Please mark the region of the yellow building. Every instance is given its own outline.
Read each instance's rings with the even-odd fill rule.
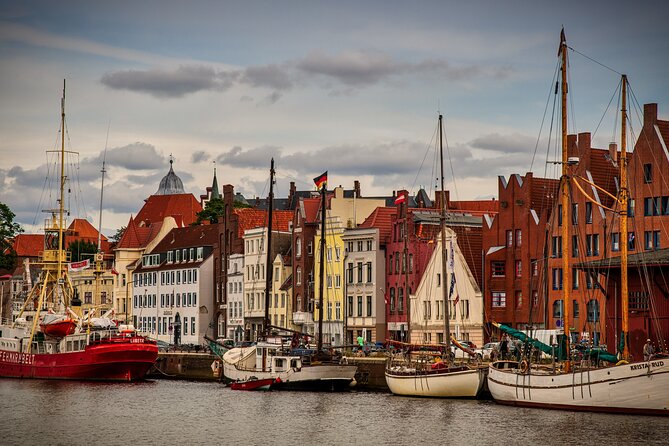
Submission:
[[[296,330],[292,323],[290,315],[292,315],[292,301],[290,293],[290,283],[286,283],[286,279],[291,275],[290,257],[278,254],[273,263],[273,269],[270,302],[268,312],[271,323],[274,326]]]
[[[344,243],[342,237],[344,232],[344,228],[339,217],[328,217],[326,222],[325,254],[323,300],[323,345],[341,345],[344,341],[344,286],[343,282],[344,268]],[[319,310],[318,305],[320,294],[320,259],[321,235],[319,230],[314,239],[314,244],[316,248],[316,254],[314,264],[314,287],[316,304],[314,310],[314,333],[318,333]]]

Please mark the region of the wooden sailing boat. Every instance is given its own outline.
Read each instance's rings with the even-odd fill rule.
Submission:
[[[133,332],[120,333],[116,326],[106,326],[99,331],[90,325],[73,327],[75,321],[85,320],[79,299],[68,276],[69,253],[65,250],[64,193],[65,177],[64,173],[65,83],[61,105],[61,132],[59,208],[49,211],[52,215],[45,226],[44,247],[39,264],[42,269],[40,280],[35,284],[13,324],[0,326],[0,377],[128,381],[142,379],[157,358],[158,350],[156,343]]]
[[[389,388],[393,394],[408,396],[441,397],[475,397],[481,389],[485,378],[485,370],[465,363],[459,364],[452,363],[450,351],[451,347],[449,304],[449,291],[445,284],[441,287],[444,306],[444,346],[438,346],[447,353],[443,360],[431,361],[424,356],[417,360],[395,362],[392,358],[388,361],[385,372],[386,381]],[[441,277],[446,278],[447,274],[446,223],[446,200],[442,198],[440,212],[440,237],[438,243],[438,249],[441,255]],[[440,158],[441,190],[444,190],[442,117],[440,113],[439,118]],[[461,347],[455,342],[456,347]]]
[[[260,380],[273,380],[272,389],[325,390],[344,390],[355,384],[354,377],[358,366],[346,364],[343,359],[334,358],[322,351],[322,322],[323,312],[319,311],[319,327],[317,339],[317,348],[315,352],[306,351],[298,352],[291,349],[291,341],[285,342],[281,336],[269,336],[272,328],[283,330],[279,327],[271,327],[269,314],[270,298],[273,269],[271,259],[272,216],[273,210],[274,160],[271,159],[268,220],[266,251],[266,267],[265,310],[262,338],[255,345],[247,347],[232,348],[223,355],[223,375],[230,380],[243,383]],[[321,192],[322,196],[321,245],[321,287],[323,283],[325,240],[325,212],[326,186],[323,181]],[[321,288],[320,307],[322,308],[323,293]]]
[[[622,347],[619,362],[615,356],[608,358],[616,364],[610,367],[599,366],[591,361],[572,362],[570,355],[556,367],[552,366],[513,361],[497,361],[489,366],[488,387],[494,399],[500,403],[521,406],[593,411],[669,415],[669,359],[659,359],[630,363],[629,347],[627,263],[628,244],[624,236],[627,232],[627,204],[628,198],[626,132],[627,107],[626,102],[627,78],[622,75],[622,121],[620,163],[620,185],[618,197],[613,197],[618,203],[618,212],[620,216],[620,233],[624,235],[621,245],[621,277]],[[570,173],[568,169],[567,144],[567,79],[566,75],[567,57],[567,47],[563,29],[561,36],[560,46],[562,89],[562,175],[561,180],[562,226],[562,268],[565,281],[563,289],[566,352],[570,352],[569,325],[571,309],[568,245],[569,195]],[[546,353],[545,347],[532,342]],[[501,326],[504,331],[511,332],[508,328]]]

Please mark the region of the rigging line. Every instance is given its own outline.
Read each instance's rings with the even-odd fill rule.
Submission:
[[[616,75],[622,76],[622,73],[621,73],[610,67],[592,58],[581,52],[580,52],[569,46],[567,46],[567,48],[593,62],[608,70],[612,71],[612,72],[618,74]]]
[[[427,144],[426,149],[424,155],[422,159],[417,173],[413,181],[411,188],[411,190],[415,190],[415,186],[418,180],[418,178],[423,167],[428,154],[431,152],[432,143],[436,138],[437,130],[435,130],[428,145]]]
[[[607,113],[612,103],[614,98],[616,95],[616,93],[618,93],[618,97],[620,100],[620,87],[622,80],[618,85],[618,87],[614,92],[611,97],[609,102],[600,119],[593,133],[592,134],[592,139],[594,140],[598,130],[602,124],[603,120]],[[611,141],[615,141],[615,138],[612,138]],[[613,121],[617,123],[617,119]],[[615,133],[615,125],[614,127],[614,135]],[[617,117],[617,111],[616,113],[616,119]]]
[[[446,146],[449,162],[451,173],[452,175],[453,187],[455,191],[456,199],[459,199],[459,194],[456,181],[452,160],[450,148],[448,144],[448,140],[446,135],[444,131],[443,139],[444,138],[446,145]]]
[[[551,143],[553,136],[553,131],[555,123],[556,110],[557,102],[557,82],[556,85],[553,101],[553,107],[551,116],[551,120],[548,134],[548,138],[546,152],[546,162],[544,168],[544,177],[548,177],[548,171],[547,173],[549,163],[550,155]],[[555,126],[556,134],[557,132],[557,126]],[[554,156],[557,157],[557,155]]]
[[[550,98],[554,88],[553,86],[559,70],[559,61],[556,66],[553,78],[551,82],[547,99],[543,114],[542,119],[533,154],[530,169],[532,171],[540,140],[547,113],[548,107],[550,103]]]

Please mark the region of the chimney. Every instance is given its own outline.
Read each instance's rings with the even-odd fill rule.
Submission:
[[[290,181],[290,188],[289,192],[288,201],[289,209],[293,209],[296,207],[296,203],[294,203],[294,199],[296,192],[296,186],[294,181]]]
[[[360,182],[357,180],[355,180],[354,183],[354,195],[356,198],[360,198]]]
[[[223,199],[226,206],[230,206],[231,209],[233,207],[234,197],[234,186],[230,184],[227,184],[223,186]]]
[[[591,136],[590,132],[584,132],[578,134],[578,151],[577,155],[580,158],[585,158],[585,154],[587,154],[591,147]]]
[[[577,137],[576,135],[570,134],[571,135],[567,135],[567,156],[570,157],[574,157],[578,156]]]
[[[609,155],[611,159],[614,163],[617,163],[617,157],[618,153],[617,144],[614,142],[610,143],[609,144]]]
[[[657,120],[658,108],[658,103],[650,103],[648,104],[644,104],[644,127],[648,126],[652,126],[656,124]]]
[[[447,189],[446,191],[436,191],[435,196],[435,201],[434,205],[436,209],[441,209],[442,198],[443,199],[445,204],[445,209],[449,209],[450,199],[450,193]]]

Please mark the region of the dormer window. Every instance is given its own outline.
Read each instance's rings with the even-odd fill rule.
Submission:
[[[167,254],[167,263],[172,263],[173,261],[173,253],[172,251],[168,251]]]
[[[180,252],[181,254],[180,250],[175,250],[175,262],[180,262]]]
[[[197,260],[202,260],[203,258],[203,247],[198,247],[197,250]]]
[[[189,257],[190,261],[193,261],[195,258],[195,248],[190,248],[189,253]]]
[[[182,257],[183,255],[182,261],[184,261],[184,262],[188,260],[187,256],[188,252],[187,249],[183,249],[182,252]]]

